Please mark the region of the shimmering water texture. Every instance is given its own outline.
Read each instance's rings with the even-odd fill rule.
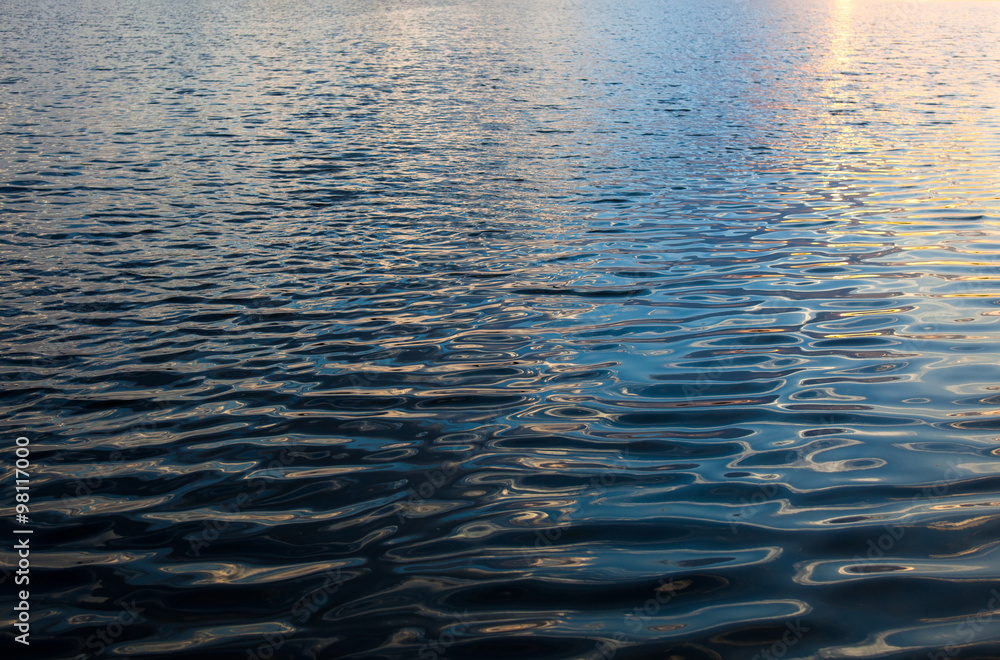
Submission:
[[[1000,270],[1000,3],[993,1],[430,1],[2,0],[0,28],[0,239],[3,491],[0,536],[13,545],[13,439],[31,438],[31,648],[14,644],[12,575],[3,575],[2,633],[14,657],[239,660],[281,658],[414,659],[1000,658]]]

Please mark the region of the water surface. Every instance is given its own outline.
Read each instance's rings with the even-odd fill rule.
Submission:
[[[985,1],[542,2],[392,1],[33,3],[5,0],[0,75],[0,234],[4,456],[19,434],[32,439],[32,645],[15,657],[245,660],[257,658],[703,658],[996,657],[1000,635],[1000,516],[1000,325],[1000,3]],[[14,529],[9,497],[2,524]],[[9,606],[2,633],[13,638]]]

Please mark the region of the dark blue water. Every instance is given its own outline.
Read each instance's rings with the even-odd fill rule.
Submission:
[[[992,1],[393,1],[0,0],[0,334],[4,657],[252,660],[256,658],[531,659],[1000,658],[1000,194],[1000,3]],[[12,545],[23,527],[31,533],[30,648],[17,643]],[[30,438],[30,523],[14,523],[16,437]]]

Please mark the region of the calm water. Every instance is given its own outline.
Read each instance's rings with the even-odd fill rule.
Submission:
[[[13,576],[4,569],[2,633],[14,657],[251,660],[255,658],[530,659],[998,658],[1000,650],[1000,269],[1000,3],[994,1],[790,0],[679,2],[405,0],[41,2],[0,0],[0,250],[4,547],[14,543],[14,438],[31,438],[31,648],[13,643]]]

